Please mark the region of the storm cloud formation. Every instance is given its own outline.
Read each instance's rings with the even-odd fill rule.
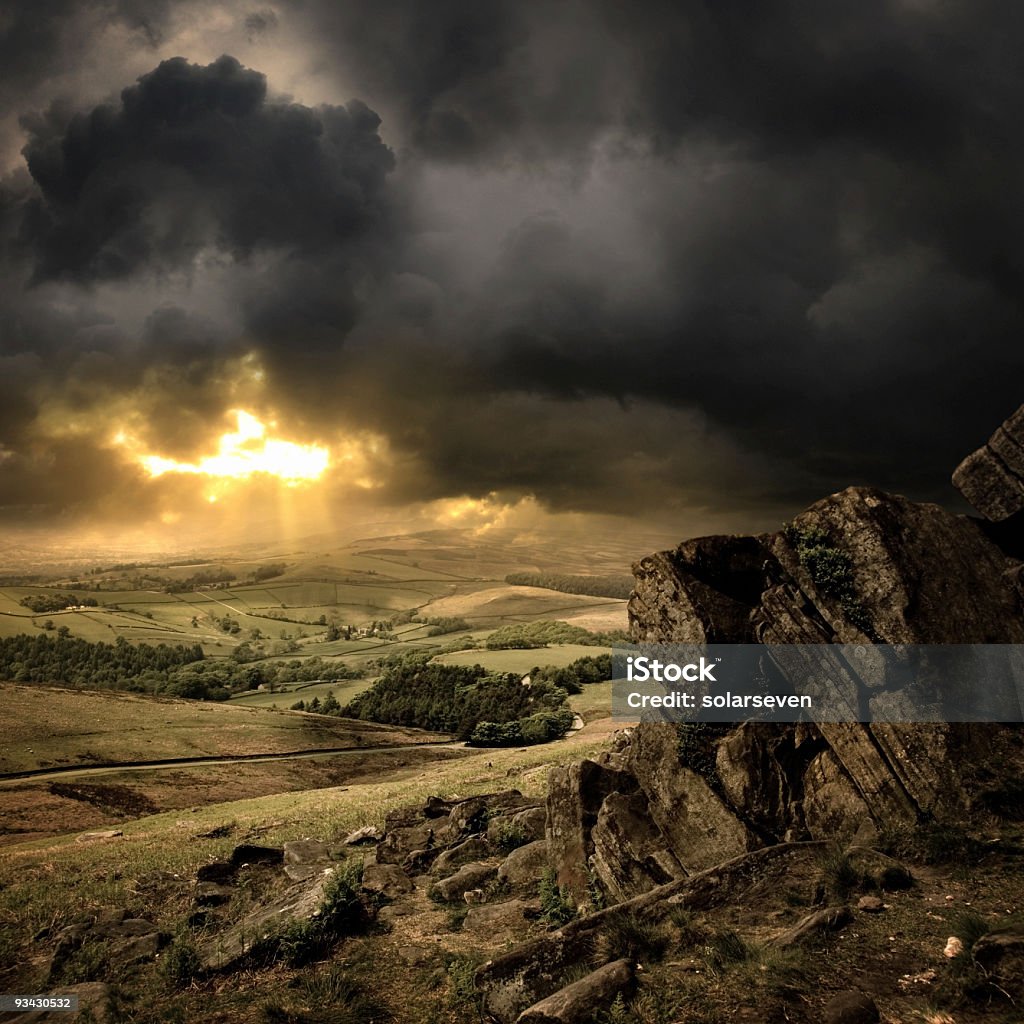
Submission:
[[[0,49],[31,48],[12,76],[23,157],[13,160],[0,196],[6,317],[1,350],[0,499],[11,514],[110,515],[118,493],[147,515],[161,508],[161,495],[109,446],[118,413],[150,448],[184,459],[209,440],[212,423],[243,399],[245,368],[258,366],[264,402],[299,438],[374,437],[373,501],[392,506],[469,495],[533,496],[549,509],[670,517],[759,527],[836,487],[867,482],[947,502],[949,469],[1023,399],[1024,204],[1021,198],[1024,15],[1012,3],[907,1],[636,4],[366,0],[211,5],[139,0],[131,5],[81,4],[68,17],[83,37],[73,54],[58,15],[33,22],[34,5],[14,5]]]

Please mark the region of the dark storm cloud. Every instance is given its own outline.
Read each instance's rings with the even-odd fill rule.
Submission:
[[[865,481],[947,500],[952,465],[1024,399],[1024,219],[1022,139],[1024,12],[1012,3],[905,0],[640,3],[438,0],[288,0],[231,7],[239,29],[272,65],[284,40],[303,39],[311,76],[336,79],[363,102],[316,108],[273,95],[279,84],[227,57],[210,66],[168,60],[112,101],[77,111],[65,102],[26,118],[29,184],[10,185],[2,211],[10,283],[29,259],[36,287],[22,294],[4,352],[38,357],[0,430],[21,438],[40,401],[82,366],[112,395],[157,374],[167,399],[152,411],[175,452],[186,452],[216,412],[216,373],[224,360],[255,348],[290,423],[360,425],[387,435],[402,471],[383,496],[393,501],[458,494],[531,492],[558,508],[642,509],[645,497],[667,508],[693,501],[720,510],[811,500],[827,489]],[[201,23],[204,5],[136,3],[111,15],[140,28],[143,46],[166,37],[174,20]],[[154,293],[141,313],[120,292],[94,308],[69,294],[138,285]],[[32,44],[43,67],[68,54],[60,33],[44,19]],[[160,296],[160,280],[178,275],[195,283]],[[51,309],[40,295],[60,287],[62,301]]]
[[[180,58],[169,60],[122,92],[119,105],[101,105],[62,124],[55,114],[24,121],[30,138],[24,151],[29,170],[42,195],[29,210],[36,249],[36,280],[69,278],[85,282],[127,277],[141,270],[188,266],[204,248],[220,249],[241,260],[262,247],[293,249],[307,255],[333,247],[370,227],[381,215],[381,191],[394,159],[377,134],[379,118],[361,102],[314,110],[295,104],[267,104],[265,77],[225,56],[204,68]]]

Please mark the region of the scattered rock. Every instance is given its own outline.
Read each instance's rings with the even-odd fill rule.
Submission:
[[[487,857],[491,851],[489,844],[482,836],[474,836],[462,842],[441,853],[433,862],[432,872],[441,877],[450,875],[460,866],[465,863]]]
[[[367,845],[377,843],[381,841],[384,837],[384,833],[376,826],[368,825],[355,830],[347,835],[343,841],[344,846]]]
[[[547,842],[542,839],[513,850],[498,868],[497,877],[515,887],[534,885],[538,882],[544,869],[548,866],[548,853]]]
[[[115,838],[124,836],[122,830],[102,830],[82,833],[76,837],[75,842],[86,842],[92,840],[102,840]]]
[[[870,913],[880,913],[886,908],[883,902],[878,896],[866,895],[858,899],[857,909],[863,912]]]
[[[496,876],[497,872],[496,867],[474,862],[463,866],[453,875],[437,882],[435,886],[436,891],[440,898],[448,902],[462,899],[463,895],[467,890],[479,888]]]
[[[375,864],[364,867],[362,878],[362,889],[380,895],[392,900],[414,890],[414,884],[404,872],[395,865],[385,864]]]
[[[863,993],[855,991],[841,993],[829,1000],[824,1009],[824,1024],[878,1024],[880,1017],[877,1006],[871,998]]]
[[[632,986],[634,979],[634,969],[628,960],[619,960],[602,967],[527,1009],[517,1019],[517,1024],[579,1024],[592,1018],[599,1010],[606,1009],[619,993],[626,991]]]
[[[200,947],[199,954],[202,969],[207,972],[223,970],[238,964],[247,956],[254,946],[293,922],[308,921],[318,914],[323,901],[325,885],[330,875],[322,875],[312,881],[293,884],[279,898],[247,915],[223,932],[213,936]]]

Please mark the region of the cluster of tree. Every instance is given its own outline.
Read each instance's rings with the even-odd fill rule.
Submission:
[[[78,606],[97,607],[99,603],[93,598],[80,598],[74,594],[66,594],[56,593],[51,595],[47,594],[30,595],[20,600],[19,604],[37,613],[51,613]]]
[[[216,620],[218,627],[224,632],[233,635],[238,634],[241,630],[241,626],[238,620],[226,615],[226,616]]]
[[[585,656],[564,667],[546,666],[535,668],[530,673],[531,682],[544,680],[564,689],[570,694],[579,694],[583,685],[610,680],[612,676],[612,659],[610,654],[604,653],[596,656]]]
[[[487,649],[531,649],[552,645],[571,644],[607,646],[628,640],[625,631],[611,631],[595,632],[561,621],[544,621],[517,623],[500,627],[486,639]]]
[[[497,726],[518,723],[518,735],[524,736],[524,722],[532,720],[525,728],[530,735],[551,738],[559,723],[564,723],[559,736],[569,727],[573,718],[566,707],[567,691],[545,680],[525,685],[518,674],[489,672],[480,666],[457,666],[429,663],[421,656],[403,658],[399,663],[387,668],[382,676],[371,688],[354,698],[342,711],[345,716],[386,723],[453,733],[461,739],[482,744],[489,730],[472,739],[483,722]],[[552,727],[533,720],[535,715],[552,714]]]
[[[253,574],[253,578],[255,582],[260,582],[281,576],[286,571],[287,567],[286,563],[272,563],[257,568]]]
[[[192,591],[205,587],[220,585],[232,582],[237,579],[235,574],[226,569],[222,569],[201,571],[183,580],[166,581],[165,590],[169,593],[175,593]]]
[[[427,635],[433,637],[458,632],[469,632],[473,627],[462,617],[450,617],[432,617],[420,620],[429,627]]]
[[[551,741],[562,737],[572,725],[574,715],[569,708],[564,706],[555,710],[539,712],[522,719],[501,723],[486,721],[479,723],[472,733],[468,741],[470,745],[491,747],[532,745]]]
[[[568,574],[520,572],[509,574],[505,577],[505,582],[512,585],[538,587],[571,594],[628,599],[634,586],[634,578],[628,575],[604,576],[572,575]]]
[[[290,706],[290,710],[305,711],[318,714],[337,716],[342,714],[342,707],[334,695],[333,691],[329,690],[322,703],[318,697],[314,696],[308,704],[301,699]]]
[[[121,637],[114,644],[93,643],[63,634],[55,638],[42,633],[34,636],[22,635],[0,639],[0,678],[22,683],[39,683],[89,688],[107,688],[161,693],[180,668],[204,661],[201,645],[130,645]]]

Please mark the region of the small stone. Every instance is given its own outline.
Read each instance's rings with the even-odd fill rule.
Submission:
[[[871,998],[862,992],[850,991],[837,995],[826,1004],[824,1012],[824,1024],[878,1024],[880,1017],[877,1006]]]
[[[392,899],[414,890],[414,884],[397,866],[387,864],[379,865],[375,864],[364,868],[362,879],[362,888],[367,891],[379,894],[387,898]]]
[[[885,908],[883,901],[878,897],[869,895],[865,895],[858,900],[857,909],[863,912],[870,913],[881,913]]]
[[[110,839],[123,836],[122,830],[103,830],[83,833],[76,837],[76,842],[84,842],[96,839]]]
[[[368,825],[360,828],[348,834],[343,841],[343,845],[350,846],[377,843],[384,839],[384,833],[377,826]]]
[[[956,936],[950,936],[947,940],[943,953],[946,958],[952,959],[960,956],[963,951],[963,942]]]

